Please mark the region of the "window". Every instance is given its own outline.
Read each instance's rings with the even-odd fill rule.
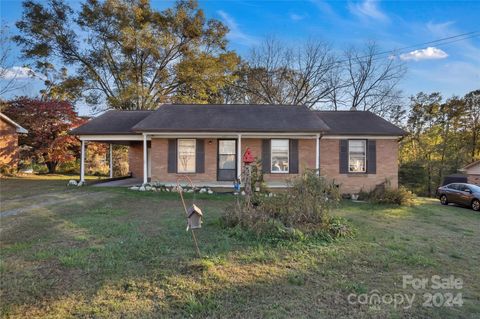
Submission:
[[[349,146],[348,150],[349,154],[349,172],[357,173],[361,173],[366,172],[366,140],[349,140]]]
[[[177,173],[195,173],[196,169],[195,165],[196,161],[196,139],[178,139],[177,156]]]
[[[474,193],[480,193],[480,186],[473,185],[469,185],[469,187],[473,194]]]
[[[235,169],[236,167],[236,141],[234,140],[219,140],[219,169]]]
[[[289,173],[289,140],[287,139],[283,140],[273,139],[271,141],[271,173]]]

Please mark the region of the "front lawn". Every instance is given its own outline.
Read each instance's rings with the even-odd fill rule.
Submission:
[[[197,260],[177,194],[136,192],[125,189],[87,187],[67,188],[64,181],[34,181],[34,193],[27,179],[0,180],[1,194],[1,211],[12,213],[1,219],[0,301],[2,316],[23,318],[44,317],[54,318],[77,317],[164,317],[311,318],[328,317],[351,318],[452,317],[475,318],[480,312],[480,214],[455,206],[443,207],[436,200],[421,199],[416,207],[375,206],[363,203],[344,202],[334,213],[345,218],[356,228],[356,237],[330,242],[315,240],[304,242],[261,242],[243,233],[224,229],[220,226],[219,217],[224,208],[235,198],[230,195],[200,196],[196,203],[205,213],[203,228],[197,232],[203,258]],[[426,308],[422,306],[424,292],[436,293],[431,289],[402,288],[402,275],[422,278],[437,275],[444,277],[452,275],[463,280],[463,306]],[[349,295],[369,293],[375,290],[380,294],[417,293],[413,308],[394,307],[392,302],[377,307],[349,303]]]

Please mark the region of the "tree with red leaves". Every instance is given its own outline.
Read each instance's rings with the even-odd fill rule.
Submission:
[[[82,124],[86,121],[79,117],[73,106],[69,102],[63,101],[45,101],[36,99],[24,98],[19,99],[8,101],[2,112],[8,116],[28,130],[28,134],[19,136],[19,145],[23,145],[28,146],[28,156],[34,157],[39,162],[43,162],[47,167],[49,173],[55,173],[57,167],[59,163],[70,161],[74,159],[80,144],[76,137],[68,135],[69,130]]]

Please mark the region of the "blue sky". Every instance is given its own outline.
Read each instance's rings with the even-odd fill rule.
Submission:
[[[480,1],[375,1],[371,0],[353,1],[333,1],[314,0],[310,1],[200,1],[200,6],[209,18],[215,18],[224,22],[230,29],[229,35],[230,47],[245,57],[251,48],[260,42],[266,36],[273,36],[292,45],[310,39],[318,39],[330,42],[337,51],[353,45],[360,45],[367,41],[374,41],[384,50],[390,50],[473,31],[480,31]],[[444,96],[448,97],[454,94],[463,95],[471,90],[480,88],[480,35],[474,38],[445,45],[417,47],[420,51],[403,56],[409,72],[399,85],[407,96],[420,91],[440,91]],[[2,20],[11,25],[21,16],[21,1],[1,1],[0,14]],[[35,94],[38,90],[38,83],[26,78],[24,83],[32,83],[17,94]],[[24,62],[19,59],[19,52],[16,47],[12,52],[12,63],[20,67]],[[151,1],[154,7],[161,9],[171,6],[172,1]],[[88,113],[87,109],[80,108],[82,113]]]

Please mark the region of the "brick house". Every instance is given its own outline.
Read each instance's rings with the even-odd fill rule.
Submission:
[[[6,170],[11,172],[16,170],[18,163],[19,154],[18,141],[18,135],[28,133],[27,130],[22,127],[17,123],[8,117],[4,114],[0,112],[0,170],[4,171]]]
[[[478,160],[467,165],[461,169],[459,170],[463,173],[466,174],[468,183],[473,184],[480,185],[480,160]]]
[[[398,186],[398,140],[406,133],[401,129],[370,112],[356,111],[312,111],[303,106],[259,105],[163,105],[156,111],[110,111],[71,131],[81,139],[83,151],[87,141],[125,144],[129,146],[129,167],[134,177],[142,178],[144,183],[148,181],[158,181],[166,184],[175,183],[178,175],[186,174],[198,185],[226,186],[231,187],[233,180],[242,174],[241,158],[248,147],[253,156],[260,160],[265,181],[269,187],[285,187],[286,180],[300,173],[305,169],[317,169],[322,174],[338,183],[343,193],[351,193],[370,189],[388,179],[393,188]],[[82,181],[84,168],[82,163]]]

